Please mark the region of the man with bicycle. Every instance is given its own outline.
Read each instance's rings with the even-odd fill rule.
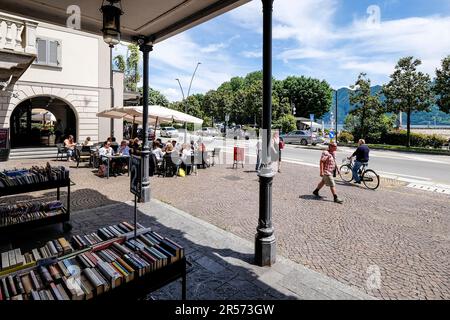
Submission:
[[[348,158],[349,160],[353,158],[354,157],[356,157],[356,161],[354,163],[352,170],[352,176],[355,183],[360,184],[361,184],[361,180],[359,175],[358,172],[361,167],[363,164],[367,164],[369,161],[369,154],[370,150],[368,146],[365,144],[365,140],[361,138],[358,142],[358,147],[354,153]]]

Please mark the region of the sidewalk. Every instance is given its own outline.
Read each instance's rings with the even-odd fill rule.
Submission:
[[[256,299],[373,299],[372,297],[353,288],[304,267],[278,255],[276,264],[271,267],[258,267],[253,264],[253,244],[241,238],[161,202],[153,199],[150,203],[138,205],[139,214],[138,221],[147,226],[185,246],[188,260],[193,265],[189,268],[187,281],[188,289],[187,295],[189,300],[204,300],[208,299],[219,300],[231,299],[235,300]],[[74,228],[72,234],[94,230],[99,226],[124,220],[133,221],[133,206],[131,202],[114,204],[98,208],[75,212],[72,221]],[[150,299],[181,299],[181,282],[175,282],[152,294]]]

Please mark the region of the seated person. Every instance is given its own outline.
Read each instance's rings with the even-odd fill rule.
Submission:
[[[83,146],[93,146],[93,142],[91,141],[91,137],[87,137],[83,144]]]
[[[160,145],[158,141],[156,141],[153,143],[153,147],[152,154],[154,154],[155,155],[158,162],[161,162],[164,155],[164,152],[162,150]]]
[[[75,150],[76,144],[72,135],[69,135],[64,141],[64,145],[67,151],[67,158],[70,163],[75,154]]]
[[[189,175],[191,171],[192,167],[192,152],[190,146],[190,144],[186,143],[182,145],[181,156],[182,164],[181,162],[181,167],[186,173],[186,175]]]
[[[119,146],[118,152],[120,155],[129,156],[130,154],[130,149],[128,145],[126,140],[123,140],[121,143],[120,148]]]
[[[117,142],[115,137],[112,137],[111,140],[111,147],[114,151],[114,153],[118,153],[119,145]]]
[[[109,141],[105,141],[103,147],[99,149],[99,157],[102,163],[105,165],[108,163],[106,156],[110,156],[114,155],[114,152],[110,145],[110,143]],[[112,171],[114,176],[115,176],[115,168],[116,166],[115,161],[111,160],[109,161],[110,167],[111,168],[107,168]]]
[[[161,149],[165,149],[166,146],[165,145],[159,137],[158,139],[157,137],[156,142],[158,142],[161,148]]]
[[[168,142],[166,145],[166,151],[163,157],[163,164],[165,172],[168,176],[172,176],[176,174],[177,168],[177,159],[179,159],[179,157],[177,153],[174,149],[171,143]]]

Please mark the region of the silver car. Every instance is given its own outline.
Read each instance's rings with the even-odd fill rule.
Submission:
[[[313,133],[311,137],[311,131],[297,130],[289,133],[285,135],[281,135],[285,143],[297,144],[306,145],[310,144],[314,145],[322,143],[325,141],[323,137],[319,136],[318,137],[316,133]]]

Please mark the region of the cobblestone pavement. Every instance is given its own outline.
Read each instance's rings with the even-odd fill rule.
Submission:
[[[449,214],[450,196],[411,189],[396,181],[383,181],[381,188],[373,192],[357,186],[338,184],[338,193],[346,202],[342,205],[333,204],[329,189],[321,192],[326,198],[316,201],[310,194],[319,180],[316,168],[306,167],[284,163],[282,172],[275,177],[273,187],[273,221],[279,254],[318,272],[361,290],[375,297],[385,299],[450,299],[450,218]],[[243,238],[253,241],[258,219],[258,179],[255,173],[244,169],[233,170],[225,166],[216,166],[206,170],[199,170],[198,175],[181,178],[152,178],[152,196]],[[95,177],[90,168],[71,169],[72,180],[77,184],[73,188],[73,210],[100,207],[116,201],[121,202],[133,199],[129,190],[129,181],[127,175],[107,180]],[[32,161],[9,161],[7,167],[31,165]],[[378,271],[382,282],[376,282]]]

